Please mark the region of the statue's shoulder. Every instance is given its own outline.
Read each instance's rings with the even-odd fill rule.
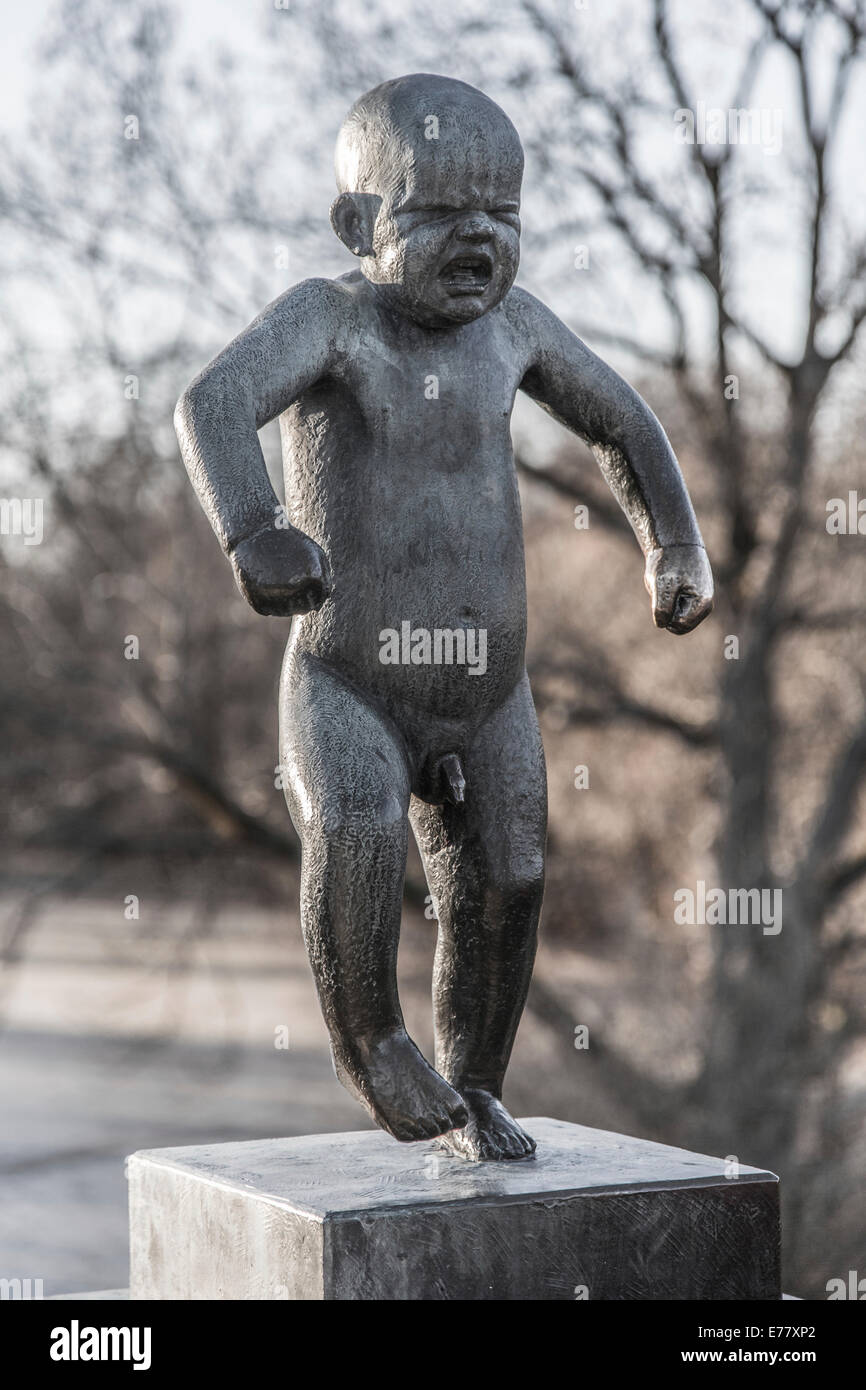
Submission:
[[[310,277],[291,287],[268,306],[264,313],[309,320],[317,318],[324,322],[340,323],[357,316],[359,296],[351,282],[351,274],[334,279],[323,277]]]
[[[502,306],[510,321],[523,329],[534,324],[540,324],[550,319],[552,312],[543,302],[520,285],[514,284],[502,302]]]

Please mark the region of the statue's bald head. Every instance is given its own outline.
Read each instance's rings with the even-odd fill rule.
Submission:
[[[511,287],[519,264],[520,204],[523,154],[516,130],[504,112],[483,93],[463,82],[428,74],[415,74],[384,83],[358,99],[342,125],[337,145],[336,170],[339,193],[331,208],[331,222],[340,240],[360,260],[363,277],[392,307],[425,325],[468,323],[496,306]]]
[[[384,82],[358,99],[345,118],[338,137],[335,159],[336,180],[341,192],[368,192],[394,196],[410,179],[421,163],[434,163],[442,174],[458,180],[468,164],[507,169],[520,182],[524,158],[517,131],[503,110],[479,90],[464,82],[431,74],[413,74]]]

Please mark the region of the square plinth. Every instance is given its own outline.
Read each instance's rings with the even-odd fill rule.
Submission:
[[[543,1117],[519,1121],[539,1143],[531,1160],[472,1164],[438,1151],[434,1142],[402,1145],[380,1132],[342,1133],[138,1152],[128,1159],[131,1241],[131,1298],[167,1300],[575,1300],[777,1300],[781,1297],[778,1179],[771,1173],[740,1165],[734,1177],[724,1160]]]

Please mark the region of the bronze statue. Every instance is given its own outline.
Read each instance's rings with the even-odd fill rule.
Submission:
[[[655,623],[677,634],[691,631],[712,608],[712,574],[680,470],[662,427],[644,401],[534,297],[516,286],[523,151],[513,124],[496,104],[467,83],[420,73],[384,83],[355,102],[338,135],[332,226],[359,266],[336,280],[310,278],[279,297],[203,371],[178,402],[176,425],[186,467],[248,602],[262,615],[294,616],[279,696],[287,803],[302,844],[302,924],[338,1076],[385,1130],[402,1142],[435,1138],[470,1160],[530,1157],[536,1145],[501,1104],[503,1079],[529,985],[543,888],[547,790],[542,746],[524,663],[526,616],[521,516],[509,429],[515,394],[521,388],[588,443],[642,545]],[[439,923],[434,982],[436,1067],[429,1065],[405,1030],[395,976],[409,822],[419,845]],[[285,510],[269,482],[256,430],[280,415],[285,474]]]

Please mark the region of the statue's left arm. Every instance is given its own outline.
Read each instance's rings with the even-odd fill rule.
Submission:
[[[652,599],[655,624],[678,634],[692,630],[711,612],[713,599],[712,573],[694,511],[677,461],[663,428],[645,401],[621,376],[599,358],[542,303],[524,291],[513,291],[515,313],[524,345],[529,351],[529,363],[520,387],[559,421],[588,442],[605,479],[626,515],[646,556],[645,582]]]

